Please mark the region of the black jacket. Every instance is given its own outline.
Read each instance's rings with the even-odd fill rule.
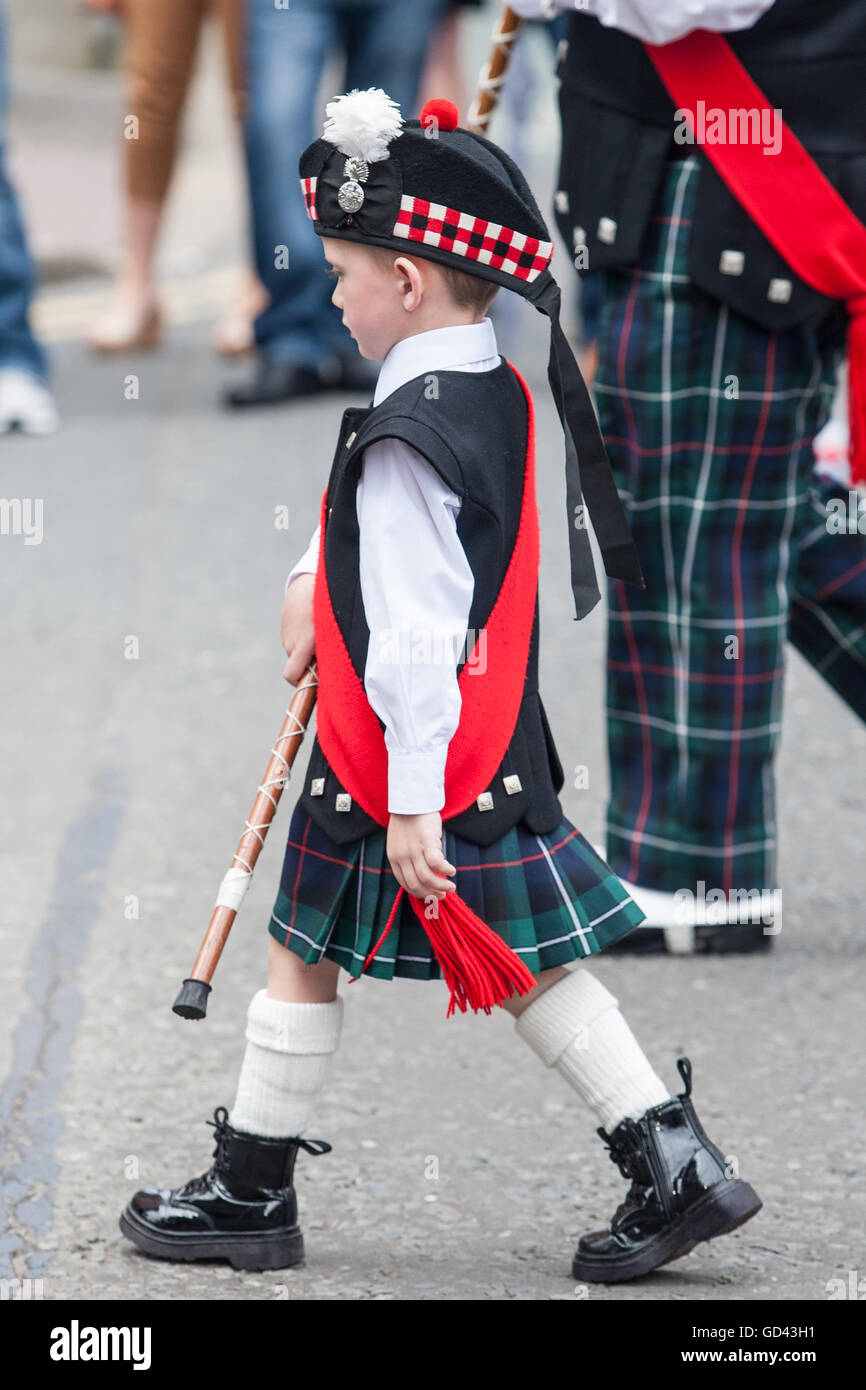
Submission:
[[[698,154],[701,168],[691,235],[689,273],[696,286],[772,331],[820,319],[837,303],[820,294],[795,274],[738,203],[697,144],[674,144],[674,105],[640,41],[585,14],[572,13],[559,59],[562,147],[556,210],[558,227],[572,252],[585,236],[587,271],[632,267],[637,260],[667,159],[675,155]],[[866,0],[777,0],[752,28],[725,36],[753,79],[858,217],[866,222]],[[771,279],[790,282],[788,299],[767,298]],[[725,250],[741,251],[744,259],[726,257],[727,274],[720,268]],[[774,155],[767,155],[767,177],[773,178]],[[741,265],[740,273],[730,274],[731,265]]]
[[[515,542],[521,509],[528,422],[524,393],[512,369],[505,362],[488,372],[437,371],[435,392],[428,389],[431,377],[418,377],[398,388],[376,408],[346,410],[328,484],[325,554],[334,613],[355,671],[363,682],[370,634],[361,597],[356,492],[365,448],[377,440],[397,437],[418,450],[462,500],[456,527],[476,582],[468,622],[472,638],[485,626],[499,593]],[[536,834],[553,831],[563,817],[558,795],[565,778],[538,690],[539,608],[536,604],[523,696],[511,744],[487,790],[494,804],[483,810],[477,802],[442,823],[447,829],[481,846],[490,844],[522,819]],[[348,810],[337,810],[337,795],[345,792],[328,763],[316,735],[301,800],[302,806],[336,843],[351,842],[381,827],[353,799]],[[474,644],[469,640],[454,667],[459,675]]]

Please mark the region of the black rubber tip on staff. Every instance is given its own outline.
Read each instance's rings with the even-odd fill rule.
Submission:
[[[173,1012],[183,1018],[197,1021],[206,1018],[208,996],[211,991],[211,984],[187,977],[184,981],[173,1007]]]

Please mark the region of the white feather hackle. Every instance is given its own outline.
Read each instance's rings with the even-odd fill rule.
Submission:
[[[327,119],[323,128],[323,138],[347,156],[356,156],[370,163],[389,158],[388,143],[400,134],[403,121],[398,105],[382,89],[371,88],[366,90],[355,89],[330,101],[325,108]]]

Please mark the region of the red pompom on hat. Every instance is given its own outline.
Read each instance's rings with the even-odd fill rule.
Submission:
[[[435,121],[439,129],[449,131],[454,130],[459,124],[459,114],[457,106],[450,100],[442,98],[434,98],[426,102],[420,114],[420,123],[422,127],[427,127]]]

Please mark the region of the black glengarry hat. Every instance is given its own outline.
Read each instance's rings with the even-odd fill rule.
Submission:
[[[561,292],[548,267],[554,250],[549,232],[522,172],[506,153],[489,140],[459,127],[457,108],[447,100],[429,101],[418,119],[404,121],[396,104],[380,88],[346,93],[327,104],[323,135],[304,151],[298,164],[307,210],[319,235],[378,245],[450,266],[518,292],[551,320],[551,340],[548,375],[565,435],[571,578],[576,618],[584,617],[600,599],[585,520],[584,497],[608,575],[644,587],[636,551],[624,514],[587,389],[559,322]]]

